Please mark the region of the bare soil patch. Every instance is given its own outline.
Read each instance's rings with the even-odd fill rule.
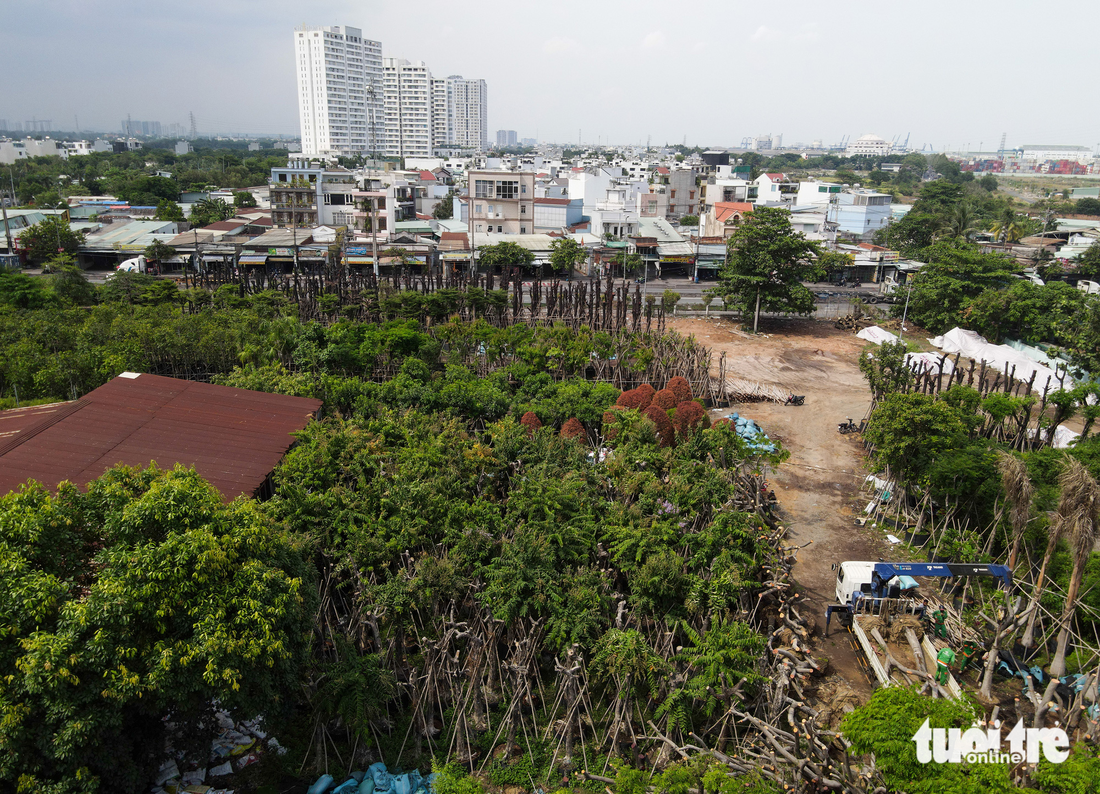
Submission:
[[[792,456],[773,474],[771,483],[795,545],[812,544],[800,551],[794,573],[822,631],[826,604],[834,603],[834,575],[830,564],[847,560],[876,560],[890,557],[889,546],[879,533],[859,527],[854,520],[861,501],[858,491],[867,474],[860,437],[839,435],[836,426],[848,416],[859,422],[870,408],[870,395],[857,362],[865,343],[849,332],[835,330],[830,323],[798,319],[771,322],[757,336],[741,332],[739,324],[723,319],[675,319],[668,324],[676,331],[694,336],[713,351],[715,363],[724,351],[727,372],[735,377],[776,384],[790,392],[807,397],[800,408],[772,403],[747,403],[711,412],[714,418],[734,411],[757,422],[768,435],[781,441]],[[834,623],[829,638],[817,635],[815,652],[829,658],[834,671],[859,695],[868,698],[872,687],[858,660],[848,632]]]

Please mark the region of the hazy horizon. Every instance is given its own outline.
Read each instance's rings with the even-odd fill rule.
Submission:
[[[1100,21],[1100,3],[1071,0],[1045,4],[1040,12],[1025,2],[925,3],[920,9],[885,7],[867,15],[862,8],[794,1],[770,9],[756,4],[701,2],[687,14],[667,13],[677,7],[651,2],[593,4],[564,0],[551,7],[506,6],[495,2],[453,3],[425,0],[410,17],[404,5],[331,0],[303,4],[274,0],[261,4],[199,0],[182,7],[120,0],[106,10],[68,0],[45,3],[15,0],[1,14],[0,42],[9,63],[19,65],[0,100],[0,119],[21,123],[32,118],[52,120],[53,129],[115,132],[124,118],[181,124],[186,134],[193,111],[198,134],[299,135],[292,34],[296,25],[350,25],[382,43],[385,56],[425,61],[435,76],[459,75],[487,80],[490,142],[498,129],[515,129],[520,137],[564,144],[739,146],[745,137],[782,134],[784,146],[820,140],[826,147],[871,133],[918,148],[996,151],[1005,132],[1009,149],[1029,144],[1100,146],[1100,105],[1087,101],[1069,109],[1044,101],[1057,74],[1091,75],[1091,47],[1060,47],[1055,61],[1036,30],[1045,21],[1088,31]],[[65,55],[88,50],[91,42],[102,56]],[[1051,110],[1041,113],[1028,106],[1036,99]]]

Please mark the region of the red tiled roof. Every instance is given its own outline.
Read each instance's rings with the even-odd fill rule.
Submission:
[[[670,173],[670,169],[666,167],[657,167],[656,170],[658,174],[666,175]]]
[[[534,204],[555,205],[569,205],[571,200],[567,198],[551,198],[546,197],[542,198],[534,198]]]
[[[787,175],[783,173],[767,173],[766,175],[773,181],[787,181]]]
[[[546,177],[548,178],[550,176],[549,174],[544,172],[541,172],[536,175],[538,179],[539,178]]]
[[[229,231],[238,229],[248,224],[248,221],[244,220],[227,220],[223,221],[219,221],[201,228],[206,230],[217,231]]]
[[[742,214],[753,212],[753,204],[745,202],[715,202],[716,221],[723,222],[738,213]]]
[[[857,247],[870,251],[884,251],[889,250],[887,248],[868,243],[859,243]]]
[[[436,181],[436,176],[431,171],[425,170],[420,170],[419,175],[421,181]]]
[[[429,221],[433,219],[433,216],[426,214],[416,213],[416,217],[418,220]]]
[[[322,404],[320,400],[271,394],[147,374],[128,376],[117,377],[77,401],[0,412],[0,495],[16,489],[32,478],[52,489],[65,479],[84,486],[118,463],[144,467],[154,460],[163,470],[178,463],[193,467],[229,501],[241,494],[252,497],[294,442],[293,432],[303,429]]]

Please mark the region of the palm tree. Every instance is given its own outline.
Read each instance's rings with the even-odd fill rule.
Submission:
[[[1039,608],[1039,603],[1045,582],[1045,574],[1056,546],[1063,534],[1064,526],[1059,514],[1055,514],[1048,528],[1048,542],[1041,565],[1032,598],[1028,608],[1028,621],[1021,640],[1023,647],[1030,649],[1034,644],[1034,631]]]
[[[989,233],[994,234],[1004,248],[1009,242],[1015,242],[1019,240],[1023,231],[1023,227],[1014,211],[1009,207],[1005,207],[1000,216],[988,229]]]
[[[1073,567],[1066,595],[1055,655],[1050,667],[1051,675],[1057,677],[1064,675],[1066,669],[1065,660],[1071,627],[1075,613],[1079,591],[1085,569],[1097,539],[1100,514],[1100,486],[1082,463],[1075,458],[1069,458],[1067,465],[1059,479],[1061,494],[1057,512],[1070,540],[1073,557]]]
[[[960,201],[953,209],[946,219],[942,228],[952,237],[961,237],[967,240],[977,230],[974,224],[976,216],[973,205],[967,201]]]

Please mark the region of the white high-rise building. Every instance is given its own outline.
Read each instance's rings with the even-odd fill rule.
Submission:
[[[485,80],[467,80],[458,75],[452,75],[446,79],[452,99],[452,109],[454,136],[453,143],[457,147],[473,149],[478,152],[484,152],[488,147],[487,106],[487,88]]]
[[[406,157],[431,157],[433,153],[433,82],[430,71],[423,61],[412,61],[396,58],[383,58],[385,130],[385,142],[384,153],[389,156]]]
[[[432,131],[433,147],[438,149],[454,146],[454,108],[451,83],[445,79],[432,79]]]
[[[381,42],[363,39],[361,29],[343,26],[322,27],[300,26],[295,29],[296,68],[303,156],[358,155],[381,150],[384,126],[383,109],[383,76]]]

